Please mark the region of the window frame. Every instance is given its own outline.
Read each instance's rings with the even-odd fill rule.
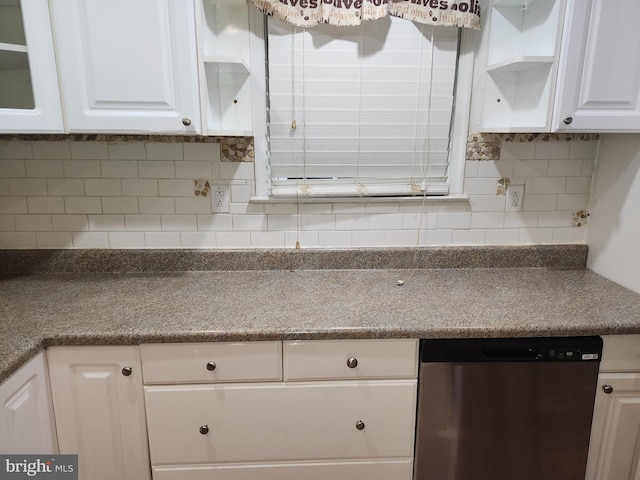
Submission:
[[[450,199],[458,200],[464,197],[464,174],[472,90],[476,32],[468,29],[461,29],[461,36],[459,42],[459,55],[450,143],[449,172],[448,176],[449,193],[445,195],[429,195],[373,197],[297,197],[296,202],[330,203],[363,200],[402,201],[429,198],[441,200]],[[291,197],[283,198],[272,195],[270,168],[269,132],[268,127],[268,83],[266,74],[267,50],[268,46],[264,40],[267,29],[267,18],[255,8],[249,8],[251,36],[251,75],[254,115],[253,121],[254,147],[255,191],[249,201],[260,203],[291,203]]]

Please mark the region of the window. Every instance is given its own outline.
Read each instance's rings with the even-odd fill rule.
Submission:
[[[295,27],[267,17],[264,35],[267,54],[268,130],[265,134],[266,165],[261,169],[259,141],[256,147],[256,197],[262,198],[346,197],[375,196],[390,197],[457,194],[461,192],[468,103],[462,115],[456,112],[456,79],[459,55],[460,35],[458,29],[427,26],[395,17],[389,17],[352,27],[320,25],[310,29]],[[470,78],[465,87],[470,93]]]

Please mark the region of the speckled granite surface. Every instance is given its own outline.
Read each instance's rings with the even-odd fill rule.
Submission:
[[[0,250],[0,273],[14,274],[57,273],[119,273],[174,272],[225,270],[276,270],[379,269],[437,268],[510,268],[541,267],[577,269],[586,267],[587,245],[573,244],[561,245],[436,247],[404,248],[370,248],[329,250],[301,249],[258,249],[236,250],[197,249],[157,250],[150,249],[136,250]]]
[[[543,268],[475,268],[471,269],[387,270],[273,270],[119,274],[42,274],[0,278],[0,382],[42,348],[51,345],[102,344],[135,344],[151,342],[215,341],[328,338],[392,338],[541,336],[628,333],[640,333],[640,296],[584,269],[562,270]],[[404,285],[398,287],[397,280],[404,280]]]

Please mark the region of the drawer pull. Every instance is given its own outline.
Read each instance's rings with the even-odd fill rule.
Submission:
[[[610,385],[606,384],[602,386],[602,388],[605,394],[609,394],[613,393],[614,388]]]
[[[209,428],[207,424],[204,424],[200,426],[199,431],[202,435],[204,435],[208,434],[209,430]]]
[[[356,429],[361,431],[365,429],[365,423],[363,421],[359,420],[358,420],[355,425]]]
[[[216,368],[217,367],[215,362],[211,361],[206,364],[207,371],[214,371]]]
[[[347,361],[347,366],[350,368],[356,368],[358,364],[358,360],[354,357],[350,357]]]
[[[132,373],[132,367],[128,366],[127,366],[123,368],[121,373],[122,373],[123,376],[130,376]]]

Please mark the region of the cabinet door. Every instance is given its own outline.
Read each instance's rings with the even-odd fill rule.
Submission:
[[[12,1],[0,1],[0,133],[62,133],[63,126],[55,59],[48,4],[47,0],[16,0]]]
[[[55,347],[48,350],[51,386],[60,452],[64,454],[78,454],[80,478],[89,480],[142,480],[150,478],[150,470],[144,408],[141,365],[138,347]]]
[[[191,134],[200,133],[200,123],[195,25],[193,0],[52,0],[51,5],[67,129],[71,132],[173,133]]]
[[[598,389],[595,404],[586,480],[637,480],[640,476],[640,373],[609,373],[599,375]]]
[[[619,0],[612,2],[605,0],[568,0],[564,34],[553,123],[554,130],[591,132],[624,131],[640,131],[640,32],[637,25],[637,19],[640,15],[640,2],[636,0]]]
[[[54,422],[45,363],[44,354],[41,353],[15,373],[0,386],[0,451],[4,454],[54,454],[58,453]]]

